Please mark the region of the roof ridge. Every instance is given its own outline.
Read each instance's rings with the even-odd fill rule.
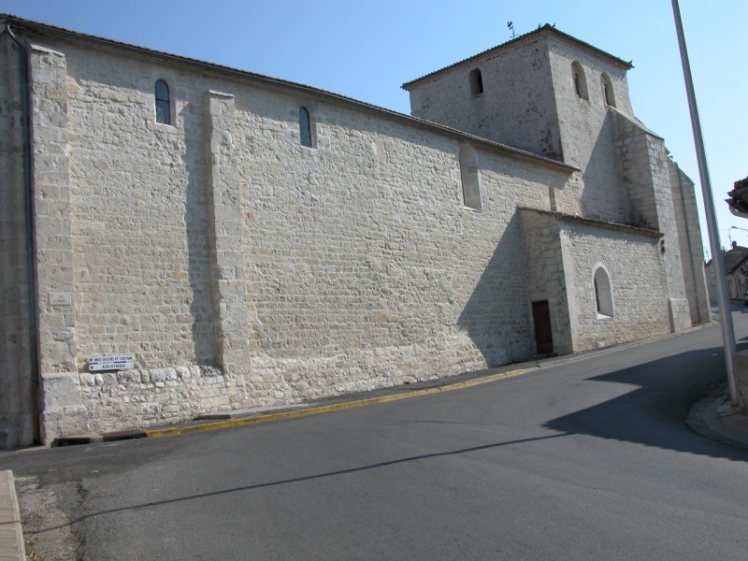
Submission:
[[[551,32],[563,38],[571,41],[592,50],[597,53],[628,69],[633,68],[632,61],[625,61],[597,47],[559,30],[553,25],[547,23],[534,30],[520,35],[496,46],[490,48],[457,62],[451,64],[403,84],[401,88],[407,90],[411,86],[442,72],[486,55],[493,52],[505,49],[532,36],[545,32]]]

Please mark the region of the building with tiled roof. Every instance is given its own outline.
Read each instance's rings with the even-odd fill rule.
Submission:
[[[748,248],[740,246],[736,242],[732,242],[730,249],[722,253],[727,281],[728,293],[731,300],[743,300],[744,296],[748,290]],[[717,293],[716,266],[711,258],[705,265],[705,271],[710,301],[715,306],[718,300]]]

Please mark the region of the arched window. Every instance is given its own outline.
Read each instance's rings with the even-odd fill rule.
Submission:
[[[596,311],[599,316],[613,317],[614,311],[612,289],[609,275],[604,266],[598,265],[594,272],[593,279],[593,283],[596,305]]]
[[[156,120],[158,123],[171,124],[171,108],[169,88],[164,80],[158,79],[155,84],[155,96]]]
[[[478,210],[482,210],[482,205],[477,160],[475,152],[471,146],[467,144],[460,145],[459,158],[459,163],[463,195],[463,202],[466,207],[472,208]]]
[[[300,140],[301,146],[314,147],[311,118],[309,110],[302,105],[299,109],[299,120]]]
[[[575,91],[578,97],[587,100],[589,99],[587,89],[586,79],[583,68],[577,61],[572,63],[572,73]]]
[[[601,77],[603,96],[604,101],[606,106],[616,107],[614,92],[612,82],[607,74],[603,73]]]
[[[482,94],[484,90],[481,71],[479,69],[475,69],[470,72],[469,76],[471,95],[477,95]]]

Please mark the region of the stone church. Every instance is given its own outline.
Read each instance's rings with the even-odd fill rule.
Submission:
[[[210,412],[288,405],[324,396],[362,391],[553,355],[580,352],[683,330],[710,320],[693,184],[669,158],[662,138],[635,119],[625,76],[631,64],[548,26],[407,83],[413,113],[409,116],[315,88],[3,15],[0,20],[0,448],[18,447],[66,435],[177,423]]]

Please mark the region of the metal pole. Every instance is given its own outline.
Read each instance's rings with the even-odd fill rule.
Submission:
[[[681,56],[696,149],[707,223],[713,260],[716,268],[718,301],[730,397],[733,406],[740,406],[735,375],[735,337],[728,295],[725,270],[722,253],[720,247],[718,230],[703,140],[690,67],[685,41],[678,0],[672,0],[673,9]]]

